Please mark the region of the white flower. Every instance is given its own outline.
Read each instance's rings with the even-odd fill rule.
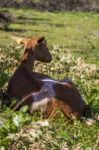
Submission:
[[[44,121],[38,121],[37,124],[38,125],[42,126],[40,127],[45,127],[49,126],[49,122],[46,120],[42,120]]]

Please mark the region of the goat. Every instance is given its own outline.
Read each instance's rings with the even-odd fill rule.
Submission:
[[[13,96],[21,100],[21,101],[17,102],[19,103],[15,106],[14,110],[16,110],[19,106],[27,104],[29,105],[29,109],[31,113],[40,106],[42,106],[43,104],[44,110],[44,115],[47,119],[50,116],[54,109],[59,108],[64,114],[70,118],[74,117],[73,116],[78,119],[82,116],[83,116],[85,108],[85,103],[82,98],[76,87],[74,85],[71,80],[66,79],[66,81],[59,81],[52,79],[49,77],[48,76],[33,72],[32,71],[34,61],[32,61],[38,59],[39,57],[36,55],[34,54],[34,50],[36,54],[36,50],[37,44],[38,42],[34,40],[35,42],[30,42],[33,40],[29,39],[19,39],[18,41],[19,43],[23,43],[25,46],[25,52],[21,64],[15,72],[10,81],[8,85],[8,91],[9,95],[13,97]],[[45,43],[43,37],[41,41],[41,39],[39,40],[39,44],[43,43],[44,44]],[[43,60],[44,62],[44,57],[42,60],[40,57],[39,61]],[[31,50],[33,50],[33,53],[31,53]],[[50,59],[51,61],[51,57],[50,55]],[[30,58],[31,55],[31,60]]]

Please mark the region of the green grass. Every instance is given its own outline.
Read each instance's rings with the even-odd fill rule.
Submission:
[[[13,31],[14,32],[10,32],[4,33],[6,32],[1,32],[1,42],[11,42],[10,36],[13,35],[24,36],[29,37],[27,36],[41,35],[45,36],[47,40],[50,47],[53,45],[60,45],[61,47],[65,47],[72,51],[78,56],[80,52],[82,57],[88,57],[86,61],[93,62],[97,63],[97,62],[99,58],[99,51],[98,53],[99,45],[99,14],[95,13],[90,13],[72,12],[74,13],[69,12],[65,13],[66,12],[60,13],[40,12],[35,11],[31,9],[20,9],[14,10],[16,9],[10,9],[11,12],[17,17],[23,16],[23,19],[19,19],[14,23],[10,25],[10,26]]]
[[[10,24],[10,31],[5,32],[5,31],[0,30],[0,56],[3,54],[4,56],[1,60],[1,56],[0,58],[0,88],[3,87],[5,88],[9,78],[13,72],[13,69],[18,65],[22,55],[22,51],[20,46],[17,46],[11,37],[14,36],[24,37],[35,36],[45,36],[49,47],[53,56],[53,60],[51,64],[46,64],[35,66],[35,70],[45,73],[55,78],[60,79],[68,75],[74,82],[80,90],[87,104],[92,101],[91,107],[96,114],[94,114],[95,119],[99,117],[99,14],[97,13],[66,12],[58,12],[54,13],[48,12],[39,12],[32,9],[12,9],[11,7],[10,12],[17,17],[16,21]],[[73,123],[69,123],[67,119],[63,115],[59,113],[59,118],[55,120],[49,120],[50,124],[48,127],[37,127],[34,122],[41,119],[39,114],[33,114],[33,116],[29,116],[26,112],[26,107],[17,112],[14,112],[10,109],[5,107],[3,111],[0,115],[0,148],[8,149],[8,147],[15,146],[17,150],[23,149],[23,150],[36,147],[42,150],[46,149],[47,150],[65,150],[66,148],[72,150],[76,149],[85,150],[94,149],[98,150],[98,144],[99,140],[98,137],[99,133],[99,129],[98,122],[94,122],[91,126],[86,125],[86,119],[82,117],[82,121],[76,121],[76,119]],[[37,136],[35,139],[34,132],[34,128]],[[28,130],[24,130],[25,127]]]

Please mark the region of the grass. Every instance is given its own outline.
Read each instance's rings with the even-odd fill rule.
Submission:
[[[58,12],[54,13],[48,12],[40,12],[30,9],[16,9],[10,8],[11,13],[17,17],[16,21],[10,24],[10,30],[6,32],[1,30],[0,31],[0,87],[6,88],[6,84],[11,75],[13,71],[18,65],[22,55],[21,47],[16,45],[11,38],[13,35],[21,37],[36,36],[45,36],[53,56],[53,60],[51,64],[36,64],[39,66],[35,66],[35,70],[45,73],[55,78],[60,79],[68,75],[74,82],[80,90],[87,104],[92,101],[91,107],[95,113],[94,117],[98,119],[99,117],[99,53],[99,14],[91,12],[92,13],[70,12]],[[23,107],[20,111],[14,112],[9,108],[5,107],[0,115],[0,143],[1,149],[8,149],[8,146],[10,150],[19,149],[27,149],[31,150],[36,148],[42,150],[63,150],[67,149],[78,150],[76,149],[85,150],[94,149],[98,150],[98,146],[99,138],[98,140],[99,131],[98,122],[94,120],[94,121],[89,127],[86,119],[82,117],[82,121],[78,121],[76,120],[72,123],[68,122],[68,121],[59,111],[59,117],[54,120],[49,120],[49,126],[44,125],[44,127],[35,123],[39,120],[41,120],[39,113],[32,116],[26,113],[27,108]]]
[[[11,42],[10,36],[14,34],[15,35],[22,36],[26,36],[41,35],[45,36],[47,40],[50,47],[55,44],[55,45],[59,45],[67,48],[71,50],[69,51],[75,51],[73,52],[77,55],[79,55],[80,52],[82,55],[82,57],[87,57],[87,59],[90,63],[90,59],[93,62],[97,61],[99,57],[98,55],[99,41],[98,43],[99,35],[99,18],[98,20],[99,14],[95,13],[90,13],[72,12],[74,13],[69,12],[65,13],[66,12],[60,13],[39,12],[29,9],[20,9],[14,10],[16,9],[10,9],[10,10],[16,17],[20,17],[20,19],[16,20],[16,22],[10,25],[11,28],[13,32],[9,33],[1,32],[1,39],[4,40],[0,42],[6,43],[8,38],[8,42]],[[23,12],[24,10],[24,14]]]

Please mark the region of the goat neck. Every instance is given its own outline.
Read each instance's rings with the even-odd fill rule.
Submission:
[[[35,52],[31,49],[33,48],[26,48],[22,59],[21,64],[25,64],[28,68],[31,72],[33,69],[34,64],[35,60]]]

